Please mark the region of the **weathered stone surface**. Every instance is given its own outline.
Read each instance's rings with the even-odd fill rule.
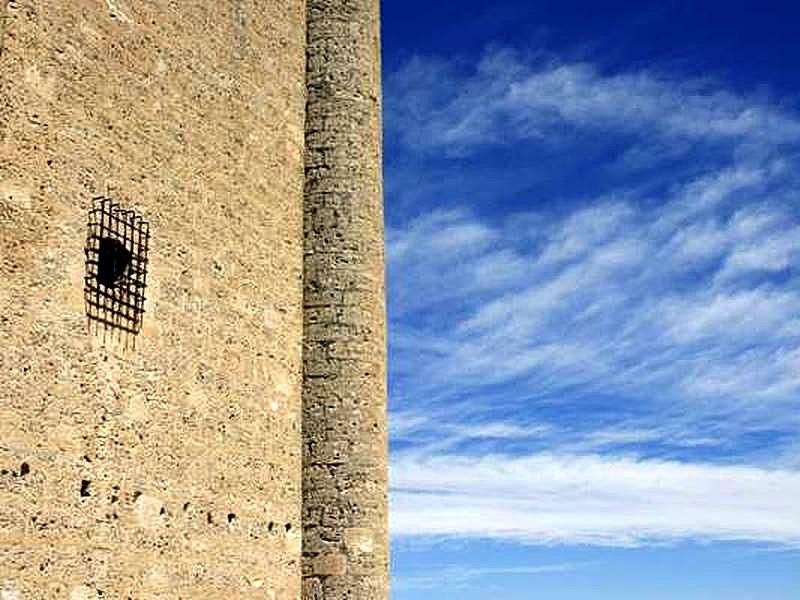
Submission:
[[[332,552],[328,551],[317,555],[311,559],[311,571],[313,575],[328,576],[332,575],[337,576],[344,575],[347,571],[347,559],[344,555],[337,552]]]
[[[308,41],[306,143],[304,298],[303,474],[304,600],[326,599],[380,600],[388,597],[386,370],[381,144],[379,26],[378,2],[371,0],[308,0]]]
[[[380,600],[388,597],[386,362],[381,162],[379,20],[377,0],[223,0],[178,3],[172,0],[0,0],[0,600],[119,598],[268,598],[286,600]],[[87,327],[83,292],[87,212],[100,194],[145,217],[150,227],[145,313],[134,350],[118,331]],[[113,284],[126,267],[104,266],[104,284]]]
[[[0,473],[0,596],[5,600],[72,598],[300,598],[301,411],[302,223],[306,43],[305,2],[298,0],[218,0],[211,2],[177,2],[170,0],[0,0]],[[85,225],[92,198],[103,193],[149,220],[151,234],[144,321],[133,351],[87,331],[83,294]]]
[[[366,554],[373,554],[375,542],[372,528],[355,527],[344,530],[344,536],[345,546],[351,555]]]

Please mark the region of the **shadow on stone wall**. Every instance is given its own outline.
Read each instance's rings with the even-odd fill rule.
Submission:
[[[141,329],[144,311],[149,233],[149,225],[132,210],[123,210],[108,197],[94,198],[93,207],[89,212],[88,230],[85,250],[86,260],[85,285],[85,305],[91,334],[93,323],[95,334],[102,328],[104,337],[108,331],[122,338],[124,346],[135,345],[135,337]]]

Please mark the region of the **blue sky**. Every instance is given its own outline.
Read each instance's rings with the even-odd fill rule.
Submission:
[[[390,340],[391,504],[393,600],[461,599],[800,599],[800,98],[800,40],[791,3],[502,1],[496,2],[423,3],[383,2],[385,171]]]

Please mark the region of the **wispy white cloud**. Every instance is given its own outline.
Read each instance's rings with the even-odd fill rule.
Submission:
[[[782,230],[744,244],[738,247],[727,257],[723,268],[718,275],[720,279],[730,279],[735,277],[752,273],[783,271],[800,262],[800,226]]]
[[[525,447],[548,452],[558,451],[562,455],[578,456],[586,454],[622,453],[629,457],[645,458],[651,445],[657,445],[663,454],[665,448],[691,448],[724,446],[736,442],[730,435],[730,423],[706,420],[700,429],[692,419],[666,419],[662,423],[655,422],[647,415],[624,417],[618,414],[609,420],[601,420],[588,427],[577,419],[573,422],[555,419],[533,418],[522,410],[503,419],[494,418],[490,410],[477,410],[470,415],[464,413],[464,405],[456,406],[434,407],[432,411],[410,408],[393,411],[390,417],[391,435],[394,441],[415,443],[399,452],[404,456],[430,456],[445,449],[451,449],[467,442],[481,441],[494,453],[501,452],[507,442],[526,442]],[[800,417],[789,426],[800,424]],[[461,418],[454,418],[460,412]]]
[[[387,78],[387,124],[407,145],[417,150],[442,149],[457,154],[469,153],[486,144],[504,143],[511,139],[552,139],[563,135],[565,126],[583,129],[612,128],[616,131],[690,140],[722,141],[741,140],[770,146],[795,141],[800,134],[800,123],[762,99],[743,97],[717,89],[708,81],[687,81],[645,71],[605,75],[592,65],[584,63],[527,64],[511,51],[497,50],[486,54],[471,73],[464,74],[445,61],[416,57]]]
[[[441,244],[433,229],[418,237],[419,226],[412,224],[407,239],[401,231],[392,232],[392,243],[413,246],[413,253],[391,259],[395,319],[403,319],[402,334],[392,341],[401,361],[404,353],[430,353],[432,360],[423,368],[428,384],[450,381],[497,383],[528,375],[570,386],[599,378],[608,389],[658,386],[660,396],[729,397],[761,399],[783,390],[784,397],[800,394],[800,380],[793,364],[794,351],[800,348],[797,323],[800,318],[800,292],[791,262],[781,263],[787,280],[780,285],[762,277],[733,278],[731,264],[741,264],[741,256],[758,248],[770,248],[770,240],[778,240],[794,253],[797,226],[778,217],[767,221],[773,225],[743,234],[743,223],[752,218],[736,212],[728,218],[702,214],[687,225],[664,226],[675,210],[674,202],[655,214],[631,204],[599,205],[552,222],[550,238],[528,254],[500,229],[479,223],[463,212],[449,228],[481,232],[481,240],[493,240],[491,245],[469,245],[452,257],[436,250]],[[429,326],[405,317],[447,304],[458,307]],[[763,219],[780,216],[781,210],[766,203],[759,209]],[[487,277],[486,256],[495,263]],[[718,384],[699,386],[698,379]]]
[[[541,200],[528,213],[493,214],[463,207],[424,212],[388,230],[393,404],[403,407],[391,432],[404,446],[392,456],[392,524],[394,535],[492,537],[540,543],[586,543],[632,545],[692,538],[759,541],[800,546],[800,514],[791,499],[800,497],[800,454],[794,442],[800,432],[800,218],[797,208],[800,117],[764,100],[719,90],[709,81],[684,81],[648,72],[606,74],[587,64],[528,64],[503,51],[491,53],[466,77],[452,63],[415,59],[389,80],[388,133],[420,157],[439,152],[454,158],[513,143],[570,145],[573,135],[602,132],[628,142],[628,151],[609,160],[614,169],[638,168],[656,154],[686,163],[667,184],[599,191],[595,198]]]
[[[800,546],[800,472],[736,466],[722,466],[595,456],[563,456],[542,454],[519,457],[492,455],[477,457],[452,455],[396,457],[392,465],[392,531],[395,536],[444,536],[500,538],[540,544],[568,543],[628,546],[685,539],[743,540]]]

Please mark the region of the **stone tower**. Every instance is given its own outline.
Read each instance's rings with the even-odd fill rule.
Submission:
[[[378,0],[218,0],[210,3],[163,0],[0,0],[0,600],[131,598],[384,599],[388,594],[385,338],[381,185]]]
[[[380,55],[378,2],[374,0],[308,0],[308,44],[304,228],[305,242],[304,267],[303,490],[303,599],[338,599],[371,600],[385,598],[388,588],[387,456],[384,273],[381,156]]]

